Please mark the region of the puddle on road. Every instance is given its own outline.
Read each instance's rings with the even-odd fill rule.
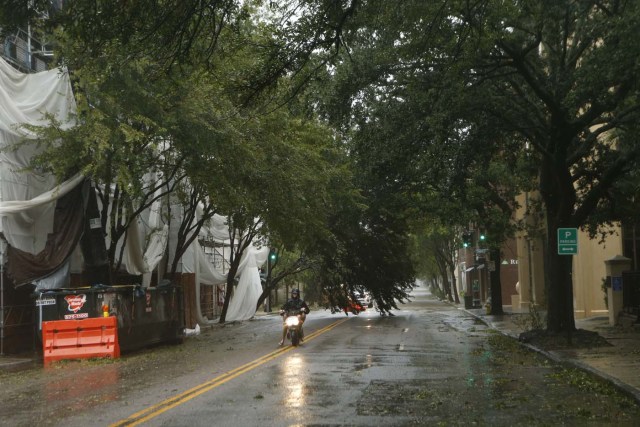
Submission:
[[[356,373],[357,372],[373,367],[374,363],[374,358],[371,354],[367,354],[365,357],[365,361],[363,363],[359,363],[355,365],[354,365],[353,369]]]

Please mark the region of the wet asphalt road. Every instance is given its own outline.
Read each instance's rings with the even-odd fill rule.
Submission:
[[[576,374],[564,373],[546,360],[497,335],[463,311],[431,298],[422,288],[416,288],[411,303],[401,306],[394,317],[382,317],[371,311],[348,317],[323,311],[312,312],[304,326],[308,340],[300,347],[279,349],[280,317],[263,315],[255,320],[211,328],[177,346],[165,346],[127,355],[115,361],[75,361],[59,363],[52,368],[0,374],[0,425],[16,426],[55,425],[75,426],[100,425],[206,426],[264,426],[495,425],[633,425],[640,417],[637,406],[607,391],[586,389],[572,380]]]

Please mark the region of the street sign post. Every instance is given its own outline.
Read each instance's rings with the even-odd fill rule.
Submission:
[[[577,228],[558,228],[557,232],[558,250],[558,255],[574,255],[578,253],[578,239]]]

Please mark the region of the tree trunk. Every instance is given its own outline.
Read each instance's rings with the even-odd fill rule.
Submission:
[[[570,338],[571,332],[575,330],[575,325],[573,301],[572,266],[572,255],[557,255],[557,232],[558,226],[551,221],[548,221],[548,243],[546,260],[548,275],[546,278],[548,300],[547,331],[555,333],[566,332]]]
[[[491,261],[494,265],[493,271],[490,271],[490,284],[491,306],[490,315],[503,315],[504,313],[503,308],[500,273],[501,259],[500,249],[491,249],[490,256]]]
[[[225,296],[223,306],[220,317],[219,323],[225,323],[230,300],[233,292],[235,281],[240,265],[240,263],[245,252],[254,238],[256,233],[255,229],[249,232],[248,232],[238,239],[237,248],[232,245],[231,251],[230,266],[227,275]],[[230,235],[230,241],[234,242],[234,236]]]
[[[454,301],[453,300],[451,293],[451,289],[450,282],[447,275],[446,274],[442,276],[443,282],[443,289],[445,297],[450,301]]]
[[[547,331],[554,333],[566,332],[570,341],[571,334],[575,329],[573,298],[572,269],[572,255],[558,255],[558,243],[557,234],[558,228],[569,227],[574,227],[572,215],[575,207],[576,195],[570,173],[565,164],[562,150],[558,150],[555,154],[559,160],[545,162],[540,172],[540,187],[546,210],[547,239],[545,259],[545,280],[547,295]]]
[[[84,232],[80,240],[80,245],[84,258],[86,272],[88,284],[102,284],[108,286],[112,286],[112,271],[110,259],[106,245],[104,229],[101,227],[93,227],[89,220],[93,219],[100,218],[100,212],[98,208],[96,193],[92,185],[89,189],[89,198],[87,205],[85,217]]]
[[[262,305],[263,305],[268,296],[270,291],[269,292],[268,288],[265,288],[259,297],[256,306],[256,310],[259,310],[261,306]]]
[[[228,309],[230,300],[232,296],[235,278],[239,265],[239,260],[240,258],[237,254],[236,257],[232,263],[228,272],[227,277],[224,302],[219,320],[219,323],[226,323],[226,316]]]
[[[263,290],[261,294],[258,299],[256,306],[257,311],[260,307],[270,295],[270,294],[275,288],[278,282],[273,280],[270,273],[268,273]],[[272,311],[272,306],[268,308]]]
[[[456,304],[460,304],[460,302],[457,287],[457,283],[455,273],[455,266],[451,266],[453,267],[450,267],[450,272],[452,280],[451,281],[453,297],[454,297],[454,301]]]

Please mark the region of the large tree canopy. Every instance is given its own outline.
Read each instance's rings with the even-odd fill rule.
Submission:
[[[546,280],[548,292],[548,328],[553,331],[569,331],[574,329],[571,258],[555,254],[558,227],[580,227],[587,223],[616,181],[622,180],[635,164],[640,148],[628,135],[640,118],[638,75],[640,66],[637,61],[639,46],[632,42],[640,33],[640,5],[632,1],[566,1],[518,1],[503,10],[497,8],[505,2],[489,2],[482,7],[461,9],[459,16],[467,29],[476,33],[481,43],[473,47],[473,60],[469,75],[472,89],[480,88],[491,97],[486,110],[495,117],[501,128],[527,141],[537,164],[539,186],[546,214],[547,236]]]
[[[640,146],[634,142],[640,117],[638,90],[640,3],[630,0],[486,0],[475,2],[452,0],[390,2],[382,0],[300,0],[293,2],[243,2],[228,0],[141,0],[123,3],[75,0],[41,23],[56,27],[62,61],[68,63],[78,80],[83,118],[95,128],[75,138],[77,152],[93,166],[81,166],[121,184],[153,162],[155,152],[147,149],[162,139],[172,145],[163,170],[188,176],[205,187],[211,164],[233,178],[239,193],[219,194],[221,203],[236,205],[243,188],[255,188],[257,183],[286,181],[299,192],[318,183],[299,173],[319,152],[302,149],[312,157],[298,156],[299,141],[316,141],[318,116],[332,126],[345,144],[332,146],[349,153],[348,163],[363,198],[343,204],[335,197],[329,233],[316,246],[317,253],[324,253],[325,277],[336,286],[371,287],[384,306],[405,297],[413,276],[411,265],[404,262],[411,225],[432,214],[451,226],[482,220],[496,243],[512,233],[511,215],[517,191],[539,189],[546,218],[548,327],[552,332],[574,330],[570,257],[555,256],[556,228],[589,226],[593,230],[606,221],[631,216],[612,202],[617,196],[637,193],[636,173]],[[285,230],[276,202],[283,202],[276,187],[250,191],[252,206],[272,215],[269,224],[280,229],[279,241],[286,243],[294,233]],[[12,0],[0,6],[0,20],[22,20],[45,8],[47,1],[19,2]],[[290,209],[297,217],[317,205],[305,198]],[[290,116],[261,120],[262,114],[285,105]],[[69,166],[64,156],[53,157],[49,166],[59,172]],[[277,167],[288,158],[304,160],[293,168]],[[320,173],[321,181],[330,186],[334,175]],[[239,152],[249,160],[247,168],[237,162]],[[278,128],[294,134],[279,139]],[[264,164],[276,165],[275,172],[259,167]],[[269,145],[256,150],[259,138]],[[267,194],[274,203],[264,210]]]
[[[348,146],[317,119],[316,100],[305,87],[316,82],[317,72],[342,49],[342,31],[358,2],[308,1],[263,6],[256,2],[210,1],[206,2],[142,1],[109,4],[79,0],[56,11],[39,24],[55,33],[57,59],[68,66],[74,78],[81,125],[64,133],[54,126],[41,132],[43,141],[61,141],[50,145],[44,154],[34,160],[34,165],[62,177],[80,170],[100,184],[105,225],[110,211],[110,258],[113,268],[119,263],[115,251],[120,238],[126,238],[127,225],[156,198],[169,193],[180,201],[182,219],[174,252],[176,256],[169,271],[175,271],[180,256],[212,214],[224,213],[239,244],[233,249],[226,293],[231,295],[237,266],[248,243],[257,240],[300,255],[290,272],[301,271],[300,266],[336,266],[313,271],[324,278],[336,271],[341,272],[324,286],[340,294],[369,288],[384,311],[405,298],[413,280],[404,221],[384,213],[397,207],[378,207],[375,202],[386,197],[368,189],[372,208],[366,207],[351,175],[352,162],[343,156]],[[26,17],[45,5],[35,1],[30,7],[20,6],[6,15],[22,14]],[[162,179],[150,185],[149,172]],[[220,320],[224,322],[227,300]]]
[[[545,211],[548,249],[546,263],[549,311],[548,328],[552,331],[574,330],[570,257],[555,256],[556,230],[560,227],[577,227],[604,221],[601,208],[610,197],[612,188],[635,167],[640,148],[633,140],[640,110],[638,100],[638,46],[634,41],[639,34],[640,5],[632,1],[529,0],[525,1],[407,1],[400,5],[374,0],[361,2],[353,24],[343,35],[349,49],[333,73],[334,91],[327,112],[353,135],[355,151],[362,159],[358,165],[378,178],[379,188],[390,187],[402,192],[404,202],[423,201],[417,195],[439,194],[440,207],[445,196],[456,199],[458,205],[473,206],[479,215],[501,218],[491,227],[498,233],[515,205],[510,200],[518,189],[539,188]],[[535,181],[526,181],[534,171]]]

